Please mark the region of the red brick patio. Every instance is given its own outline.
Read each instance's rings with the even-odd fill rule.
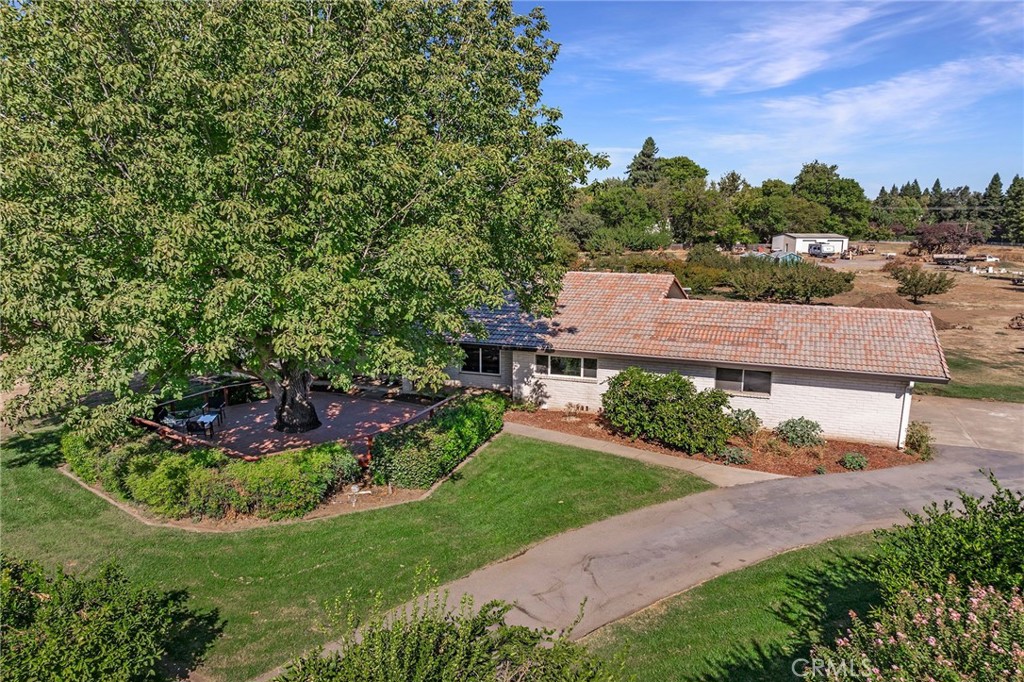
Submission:
[[[364,452],[366,437],[386,426],[398,424],[426,408],[422,406],[404,402],[369,399],[328,392],[313,392],[311,397],[323,426],[305,433],[287,434],[274,430],[276,403],[273,399],[226,407],[224,425],[215,425],[213,443],[249,455],[257,456],[339,440],[348,441],[356,452]]]

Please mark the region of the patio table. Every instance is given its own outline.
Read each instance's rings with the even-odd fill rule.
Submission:
[[[205,434],[209,437],[213,437],[213,426],[218,417],[216,413],[211,414],[205,414],[194,417],[191,421],[201,426]]]

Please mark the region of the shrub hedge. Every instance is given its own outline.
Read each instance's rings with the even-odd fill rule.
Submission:
[[[62,452],[71,469],[81,478],[90,483],[99,482],[108,491],[122,498],[143,504],[156,514],[173,518],[192,517],[221,518],[229,514],[250,515],[274,520],[302,515],[314,509],[339,483],[359,480],[363,475],[358,461],[346,447],[338,443],[329,443],[264,458],[256,462],[230,459],[214,449],[181,450],[152,434],[109,448],[89,447],[79,435],[67,434],[62,438]]]
[[[700,452],[715,455],[721,451],[733,429],[731,417],[726,411],[729,399],[725,392],[715,389],[697,391],[692,381],[676,372],[661,375],[647,372],[637,367],[630,367],[611,378],[602,399],[604,415],[611,425],[626,435],[656,441],[692,454]]]
[[[876,531],[880,539],[877,574],[883,594],[892,597],[915,584],[930,592],[941,592],[947,587],[949,575],[954,574],[963,586],[975,582],[1005,590],[1024,585],[1024,492],[1003,488],[993,476],[989,477],[996,491],[988,498],[976,497],[963,492],[959,494],[959,506],[947,500],[941,508],[934,503],[924,509],[922,514],[906,513],[911,523],[893,529]]]
[[[155,667],[167,652],[167,647],[190,616],[184,605],[185,595],[163,594],[134,584],[114,565],[104,566],[95,578],[82,579],[59,572],[50,578],[39,563],[0,556],[0,667],[6,680],[111,680],[124,682],[157,678]]]
[[[507,400],[502,394],[486,393],[457,399],[440,408],[429,420],[409,424],[381,434],[374,439],[371,454],[371,472],[375,480],[409,488],[426,488],[450,472],[479,446],[502,429]]]

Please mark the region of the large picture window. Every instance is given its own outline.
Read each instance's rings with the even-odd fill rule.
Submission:
[[[771,394],[771,372],[725,368],[716,368],[715,388],[726,391],[765,394]]]
[[[462,372],[471,373],[477,373],[497,375],[501,373],[500,356],[500,351],[497,347],[489,346],[474,346],[462,345],[461,347],[467,356],[462,367]]]
[[[572,356],[537,354],[535,361],[535,373],[548,375],[587,378],[597,378],[597,359]]]

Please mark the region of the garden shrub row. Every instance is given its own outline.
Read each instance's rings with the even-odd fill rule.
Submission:
[[[153,435],[146,435],[112,447],[90,447],[81,436],[67,433],[62,440],[62,450],[69,467],[86,482],[99,483],[108,491],[122,498],[143,504],[155,513],[166,517],[221,518],[230,515],[249,515],[273,519],[301,516],[314,509],[339,483],[361,479],[362,472],[358,461],[346,447],[337,443],[322,444],[310,448],[267,457],[255,462],[231,459],[214,449],[180,449]]]
[[[647,372],[637,367],[630,367],[608,380],[608,387],[602,398],[604,416],[612,426],[630,437],[652,440],[691,453],[703,453],[714,455],[720,452],[733,431],[732,419],[726,409],[730,399],[725,392],[715,389],[697,391],[692,381],[676,372],[661,375]]]
[[[502,429],[507,400],[503,395],[494,392],[459,398],[438,409],[430,419],[406,425],[381,434],[374,439],[371,454],[371,472],[375,481],[410,488],[426,488],[450,472],[477,448]]]
[[[194,616],[185,606],[187,597],[184,593],[164,594],[133,583],[115,565],[106,565],[94,578],[77,578],[59,571],[50,577],[39,563],[0,556],[0,663],[4,680],[108,680],[124,682],[156,678],[155,667]]]

